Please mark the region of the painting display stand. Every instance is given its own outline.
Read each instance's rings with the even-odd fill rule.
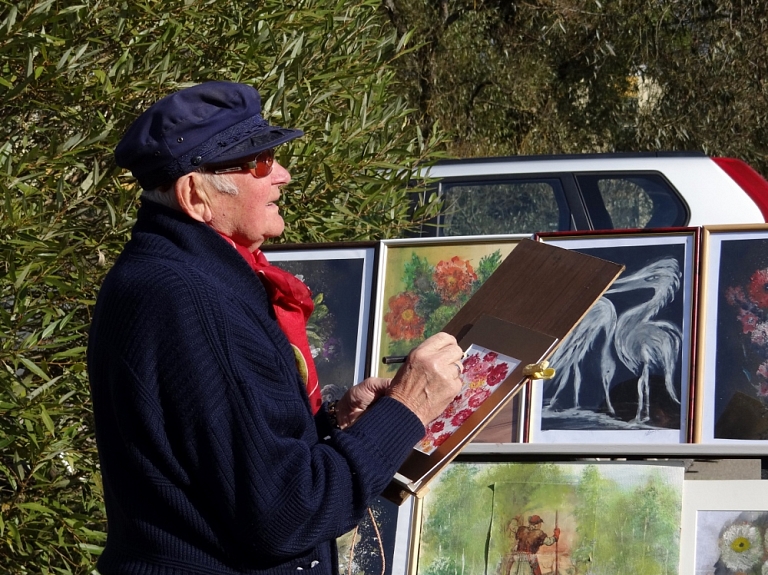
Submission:
[[[571,331],[623,270],[623,266],[597,258],[530,240],[522,240],[492,275],[443,329],[455,336],[466,352],[472,344],[508,356],[517,362],[501,386],[442,443],[428,454],[416,447],[397,474],[386,496],[397,502],[423,490],[431,479],[460,452],[464,445],[486,428],[491,439],[498,433],[508,442],[512,434],[511,415],[504,417],[503,408],[528,379],[524,372],[526,365],[539,363],[553,353],[557,344]]]

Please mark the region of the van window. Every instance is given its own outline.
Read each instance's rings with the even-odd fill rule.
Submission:
[[[553,231],[570,229],[571,219],[560,180],[551,178],[482,181],[442,182],[441,195],[444,203],[438,234],[444,236],[520,233],[529,233],[533,231]]]
[[[686,206],[672,187],[663,177],[657,174],[574,174],[585,201],[594,229],[612,229],[672,227],[687,225],[688,213]]]

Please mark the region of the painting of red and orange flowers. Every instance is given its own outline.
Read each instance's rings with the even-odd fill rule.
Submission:
[[[461,375],[462,385],[461,391],[441,415],[427,426],[425,438],[414,448],[425,454],[430,454],[443,443],[481,406],[520,363],[517,359],[501,354],[473,343],[466,351]]]
[[[700,391],[696,405],[697,417],[696,440],[704,442],[768,441],[768,225],[751,226],[713,226],[704,228],[703,247],[701,318],[699,322],[699,379]]]
[[[374,374],[382,376],[393,376],[399,365],[382,365],[380,360],[382,356],[405,355],[425,339],[441,330],[489,277],[524,236],[474,236],[470,238],[426,238],[422,240],[383,240],[381,254],[377,337],[374,344]]]

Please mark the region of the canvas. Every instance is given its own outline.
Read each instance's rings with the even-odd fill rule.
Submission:
[[[468,575],[529,575],[543,573],[610,575],[617,573],[649,574],[654,573],[677,574],[682,491],[684,469],[682,463],[563,463],[547,462],[525,463],[482,463],[460,462],[451,464],[434,481],[421,506],[420,538],[412,562],[414,574],[429,575],[461,573]]]
[[[695,306],[698,230],[690,228],[675,231],[566,234],[542,234],[539,239],[548,243],[626,265],[625,271],[557,350],[550,360],[557,373],[552,380],[535,382],[531,386],[529,442],[561,443],[685,443],[689,434],[689,404],[694,346],[693,317]]]
[[[703,231],[702,301],[700,308],[699,391],[696,406],[696,441],[712,443],[755,442],[768,440],[768,295],[768,225],[755,226],[705,227]]]
[[[347,389],[365,378],[370,330],[370,311],[375,267],[376,245],[371,243],[337,244],[329,243],[310,246],[275,246],[265,249],[265,253],[270,262],[302,279],[312,292],[315,308],[308,322],[307,332],[318,375],[324,402],[339,399]]]
[[[490,276],[520,240],[531,236],[505,235],[382,241],[381,250],[377,308],[371,374],[391,378],[396,372],[400,365],[384,365],[381,360],[385,356],[405,355],[425,339],[443,329],[448,322]]]
[[[685,481],[684,486],[680,573],[684,575],[733,575],[740,573],[747,575],[762,575],[768,571],[768,556],[766,552],[768,524],[768,489],[763,480],[709,480],[705,481]]]

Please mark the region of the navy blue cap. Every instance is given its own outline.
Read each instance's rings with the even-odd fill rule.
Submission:
[[[301,130],[272,126],[262,117],[260,95],[252,86],[232,82],[214,81],[200,84],[171,94],[158,101],[138,117],[130,126],[115,150],[116,164],[130,170],[143,189],[152,189],[168,184],[206,164],[219,164],[248,157],[303,135]]]

